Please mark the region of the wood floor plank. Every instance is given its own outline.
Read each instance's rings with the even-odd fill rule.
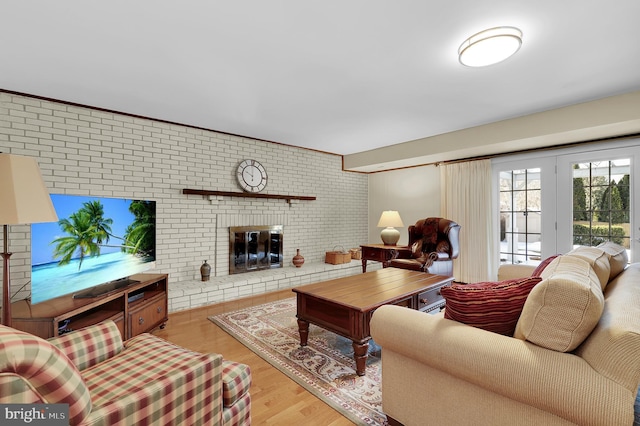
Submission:
[[[251,389],[252,405],[252,425],[294,425],[303,424],[307,425],[338,426],[352,425],[353,423],[258,356],[216,325],[208,320],[208,316],[224,313],[277,300],[296,297],[290,289],[266,294],[169,314],[169,320],[165,328],[153,330],[154,334],[176,344],[195,351],[207,353],[220,353],[227,359],[248,364],[251,368],[253,381]]]

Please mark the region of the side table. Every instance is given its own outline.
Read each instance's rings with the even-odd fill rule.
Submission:
[[[368,260],[378,261],[383,263],[383,269],[388,266],[390,261],[398,257],[402,254],[402,257],[410,257],[411,251],[410,246],[403,246],[379,244],[359,245],[362,249],[362,267],[363,273],[366,272],[366,266]]]

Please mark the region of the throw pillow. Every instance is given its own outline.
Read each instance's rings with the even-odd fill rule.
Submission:
[[[610,271],[609,282],[614,278],[626,268],[628,263],[628,257],[626,249],[622,246],[612,242],[608,241],[601,244],[596,247],[600,249],[607,253],[609,257],[610,267]]]
[[[508,280],[500,282],[485,282],[473,284],[455,284],[441,289],[441,293],[446,301],[444,317],[472,326],[493,332],[509,336],[513,335],[521,311],[529,293],[534,286],[541,281],[541,277],[527,277],[525,278]]]
[[[533,277],[540,277],[545,268],[557,257],[561,254],[558,254],[550,256],[541,262],[534,270],[531,275]]]
[[[545,269],[541,282],[532,289],[525,303],[513,337],[528,341],[542,347],[561,352],[570,352],[580,345],[589,335],[600,320],[604,307],[604,296],[597,276],[587,261],[574,256],[560,256],[553,260]]]
[[[566,254],[566,255],[580,258],[588,262],[598,277],[602,289],[604,290],[609,280],[610,274],[610,268],[609,255],[601,249],[595,247],[579,246]]]

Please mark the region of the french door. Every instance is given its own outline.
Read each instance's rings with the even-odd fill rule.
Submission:
[[[595,246],[604,241],[612,241],[624,246],[628,251],[630,261],[640,260],[640,213],[636,194],[640,191],[640,139],[622,140],[552,151],[544,151],[494,159],[492,163],[495,193],[494,214],[494,230],[500,233],[500,246],[495,248],[500,254],[501,263],[527,263],[534,264],[554,254],[567,252],[577,245]]]
[[[534,158],[523,156],[507,159],[498,159],[492,163],[494,182],[494,186],[497,190],[494,207],[494,229],[499,230],[499,256],[501,264],[537,264],[550,253],[555,253],[555,158],[548,155]]]
[[[640,244],[638,240],[640,233],[640,218],[635,205],[634,189],[638,188],[640,153],[640,146],[634,145],[629,147],[596,150],[557,156],[557,213],[557,244],[558,252],[566,252],[578,245],[595,246],[604,241],[612,241],[623,246],[627,249],[630,261],[639,255]]]

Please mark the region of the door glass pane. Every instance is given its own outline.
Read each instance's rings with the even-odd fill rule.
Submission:
[[[541,204],[540,206],[541,199],[541,192],[539,189],[527,190],[527,204],[526,211],[541,211]]]
[[[530,190],[541,189],[540,170],[539,168],[536,169],[528,169],[527,172],[527,189]]]
[[[501,210],[504,211],[511,211],[512,209],[512,200],[511,193],[509,192],[501,192],[500,195],[500,200]]]
[[[502,171],[504,172],[500,172],[500,191],[507,191],[512,189],[512,171]]]
[[[536,264],[540,262],[541,240],[541,197],[540,168],[534,168],[500,172],[500,255],[501,263],[521,263]]]
[[[631,170],[629,158],[616,160],[573,164],[573,245],[596,246],[606,241],[611,241],[630,249],[630,174]]]

